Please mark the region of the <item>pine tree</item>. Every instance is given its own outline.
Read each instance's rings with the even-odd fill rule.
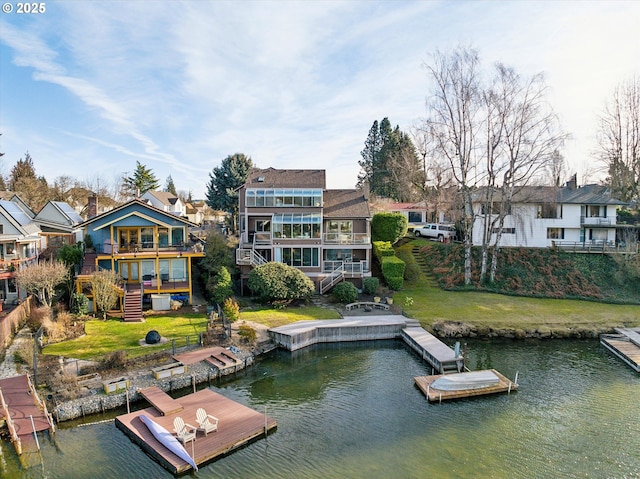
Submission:
[[[145,193],[148,191],[159,189],[159,182],[153,171],[137,161],[136,169],[132,176],[124,177],[122,187],[125,196],[136,197]]]
[[[165,192],[169,192],[173,194],[173,195],[177,197],[178,196],[176,188],[173,180],[171,175],[169,175],[166,180],[166,183],[164,189]]]
[[[237,153],[225,158],[219,167],[215,167],[209,175],[210,179],[206,193],[207,203],[213,210],[220,210],[229,213],[232,218],[232,224],[235,232],[238,213],[238,196],[237,189],[244,184],[250,170],[253,166],[251,158],[241,153]]]

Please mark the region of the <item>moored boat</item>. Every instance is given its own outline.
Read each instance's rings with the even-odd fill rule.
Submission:
[[[498,385],[500,381],[499,377],[491,371],[487,370],[483,371],[476,371],[460,373],[448,374],[438,378],[430,384],[430,388],[446,391],[455,391],[486,388]]]

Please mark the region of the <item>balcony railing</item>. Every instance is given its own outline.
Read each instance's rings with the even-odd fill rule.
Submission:
[[[612,226],[612,221],[610,217],[591,217],[581,216],[580,221],[581,226]]]
[[[370,244],[370,235],[366,233],[323,233],[323,240],[325,244]]]
[[[620,244],[616,245],[615,242],[598,240],[590,240],[583,242],[564,241],[560,240],[555,240],[551,242],[553,247],[567,252],[582,253],[638,253],[638,243]]]
[[[347,261],[333,260],[323,261],[323,273],[330,273],[341,268],[344,273],[348,275],[361,275],[364,273],[369,272],[369,266],[367,261]]]
[[[142,242],[138,243],[130,243],[123,245],[118,245],[112,246],[108,244],[96,245],[95,249],[97,253],[104,254],[144,253],[167,252],[180,252],[195,251],[202,252],[203,248],[201,243],[187,244],[182,243],[178,244],[172,244],[149,242]]]

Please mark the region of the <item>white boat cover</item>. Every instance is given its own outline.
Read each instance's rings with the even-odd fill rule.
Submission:
[[[145,424],[156,439],[174,454],[185,461],[192,466],[195,471],[199,470],[194,460],[180,442],[168,431],[164,427],[157,423],[147,416],[142,413],[139,417],[144,424]]]
[[[500,380],[497,375],[492,371],[475,371],[469,372],[450,374],[440,377],[430,384],[430,388],[446,391],[452,391],[484,388],[498,385]]]

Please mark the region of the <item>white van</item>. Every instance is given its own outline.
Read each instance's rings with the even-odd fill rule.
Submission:
[[[453,225],[445,224],[427,224],[423,226],[414,229],[414,233],[415,237],[424,237],[428,238],[435,239],[441,242],[448,241],[455,239],[456,233],[455,227]]]

